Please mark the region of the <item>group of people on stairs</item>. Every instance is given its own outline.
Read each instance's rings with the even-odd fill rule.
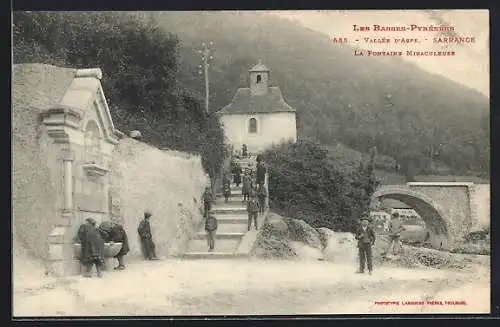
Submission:
[[[267,169],[260,154],[256,159],[257,163],[255,172],[248,167],[242,177],[243,171],[240,165],[236,163],[230,172],[223,174],[222,191],[226,204],[231,197],[231,177],[233,177],[233,182],[237,187],[242,183],[242,190],[243,202],[246,203],[246,208],[248,216],[248,231],[250,231],[253,224],[256,229],[258,229],[258,214],[264,214],[266,206],[266,201],[268,193],[265,184]],[[218,224],[215,216],[212,212],[212,205],[214,201],[210,187],[206,187],[203,197],[204,206],[205,228],[207,235],[208,252],[213,252],[215,247],[215,238]],[[254,179],[256,184],[254,187]]]

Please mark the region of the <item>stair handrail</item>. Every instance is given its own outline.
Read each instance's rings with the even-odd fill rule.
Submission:
[[[265,210],[266,212],[269,207],[269,198],[268,175],[268,171],[266,171],[265,176],[264,185],[266,190],[267,190],[266,194],[265,205]]]

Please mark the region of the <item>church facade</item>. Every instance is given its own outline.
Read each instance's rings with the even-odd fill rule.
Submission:
[[[225,131],[226,141],[235,149],[240,149],[244,143],[250,152],[255,153],[261,152],[270,146],[286,141],[290,141],[295,142],[297,138],[296,115],[296,111],[286,103],[279,87],[275,86],[269,86],[269,78],[270,70],[260,62],[249,70],[249,76],[250,82],[248,87],[238,89],[230,104],[221,109],[218,113]]]

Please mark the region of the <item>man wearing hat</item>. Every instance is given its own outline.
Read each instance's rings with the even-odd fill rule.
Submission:
[[[264,185],[265,183],[265,177],[267,170],[267,168],[265,164],[264,165],[263,156],[260,154],[258,154],[256,159],[257,163],[256,168],[256,181],[257,185]]]
[[[361,217],[360,222],[361,224],[359,228],[357,229],[355,238],[358,240],[359,258],[359,268],[357,273],[364,273],[365,265],[365,260],[368,267],[369,273],[371,275],[373,270],[372,259],[372,247],[375,242],[375,234],[373,230],[369,225],[369,219],[366,215]]]
[[[248,223],[248,231],[250,231],[252,223],[253,222],[256,230],[258,229],[257,220],[258,213],[260,210],[259,202],[256,198],[256,194],[254,190],[253,189],[250,193],[250,198],[247,202]]]
[[[156,255],[155,250],[155,245],[152,236],[151,228],[149,220],[152,215],[149,211],[144,211],[144,219],[140,222],[138,227],[138,231],[144,256],[146,260],[159,260]]]
[[[85,270],[83,274],[84,277],[91,277],[91,271],[94,263],[96,267],[97,277],[102,277],[101,273],[104,262],[104,241],[96,227],[96,221],[92,218],[87,218],[86,223],[81,225],[78,231],[77,238],[81,244],[81,254],[80,261],[85,266]]]
[[[384,255],[390,252],[391,248],[393,253],[394,254],[399,254],[401,252],[402,248],[400,240],[401,232],[405,230],[405,229],[400,219],[398,212],[393,212],[388,226],[389,232],[389,245],[386,251],[383,253]]]
[[[202,197],[204,208],[203,214],[205,218],[206,217],[207,217],[209,211],[211,210],[213,201],[211,186],[206,186]]]

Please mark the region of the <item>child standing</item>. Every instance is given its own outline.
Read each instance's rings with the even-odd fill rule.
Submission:
[[[217,219],[215,217],[211,212],[209,212],[206,219],[205,225],[205,229],[207,233],[207,241],[209,249],[208,252],[213,252],[215,245],[215,238],[216,232],[218,225]]]
[[[225,198],[225,202],[228,202],[230,197],[231,197],[231,191],[230,182],[228,181],[226,181],[223,186],[223,194]]]
[[[258,229],[257,220],[258,213],[260,210],[259,202],[257,201],[255,192],[251,192],[250,198],[247,203],[248,221],[248,230],[249,232],[253,221],[255,225],[255,229],[257,230]]]

